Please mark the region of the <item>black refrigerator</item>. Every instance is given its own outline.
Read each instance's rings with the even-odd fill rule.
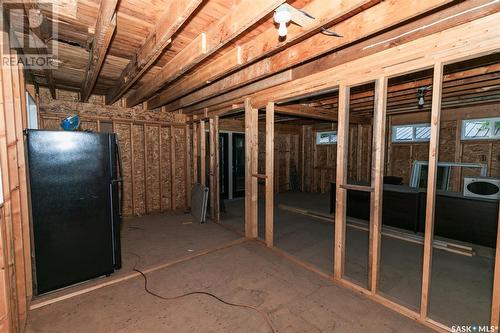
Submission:
[[[121,186],[119,174],[119,151],[115,134],[82,132],[31,130],[26,131],[32,219],[36,284],[35,289],[38,295],[96,277],[110,274],[121,267],[120,234],[120,211],[119,190]]]

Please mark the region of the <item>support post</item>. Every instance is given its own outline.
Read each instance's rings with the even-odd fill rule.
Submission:
[[[193,176],[193,180],[194,184],[199,182],[198,175],[198,127],[197,123],[193,123],[192,148],[192,154]]]
[[[269,102],[266,107],[266,140],[265,163],[265,171],[266,175],[265,184],[265,239],[267,247],[273,247],[274,217],[274,141],[274,102]]]
[[[423,264],[422,287],[420,313],[421,320],[425,320],[428,315],[428,311],[431,273],[433,241],[434,219],[437,172],[439,140],[439,131],[441,111],[441,102],[443,74],[443,64],[437,61],[434,65],[432,92],[431,125],[431,133],[429,149],[428,175],[425,226]]]
[[[379,270],[382,221],[383,187],[384,163],[385,138],[386,116],[387,84],[387,77],[381,77],[375,81],[375,105],[373,125],[373,151],[371,177],[371,184],[373,191],[371,194],[370,225],[370,251],[369,256],[370,260],[369,271],[369,288],[373,294],[377,293],[378,287]]]
[[[201,185],[206,185],[206,142],[205,125],[205,121],[201,120],[200,123],[199,129],[200,145],[200,181]]]
[[[338,117],[338,131],[337,154],[336,194],[335,226],[334,253],[334,275],[335,279],[342,279],[344,267],[345,239],[346,211],[346,189],[341,187],[347,183],[347,172],[349,121],[349,103],[350,91],[345,82],[341,82],[339,88]]]
[[[257,173],[257,152],[258,118],[258,109],[253,109],[249,99],[245,99],[245,180],[245,235],[249,238],[257,238],[258,234],[257,215],[258,210],[257,201],[257,178],[252,176]]]
[[[218,132],[218,117],[216,116],[209,119],[210,158],[210,197],[211,217],[214,222],[219,223],[219,196],[218,183],[219,181],[218,176],[219,172],[218,151],[219,147]]]

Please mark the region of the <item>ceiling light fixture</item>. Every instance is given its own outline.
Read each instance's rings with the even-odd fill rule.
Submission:
[[[291,13],[286,5],[281,5],[275,10],[274,17],[274,21],[279,24],[279,27],[278,32],[280,37],[286,37],[287,33],[287,23],[289,23],[291,19]]]

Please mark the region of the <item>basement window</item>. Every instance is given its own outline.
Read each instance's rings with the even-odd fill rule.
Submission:
[[[316,143],[317,145],[336,144],[337,142],[337,131],[330,131],[326,132],[317,132],[316,135]]]
[[[461,134],[462,140],[483,140],[500,139],[500,118],[484,118],[482,119],[468,119],[462,121],[462,132]]]
[[[400,125],[392,127],[392,142],[398,143],[407,142],[425,142],[430,140],[430,124],[413,124],[411,125]]]

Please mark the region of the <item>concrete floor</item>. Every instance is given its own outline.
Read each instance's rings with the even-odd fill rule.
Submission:
[[[203,251],[240,238],[237,234],[212,223],[201,224],[192,222],[191,216],[187,214],[171,214],[154,215],[124,219],[122,224],[121,233],[122,261],[122,268],[109,277],[101,277],[72,286],[37,297],[32,304],[36,305],[65,295],[71,292],[75,292],[105,283],[111,280],[129,276],[133,271],[134,267],[142,269],[154,266]]]
[[[450,326],[460,324],[489,324],[491,301],[494,260],[490,257],[475,256],[469,257],[434,249],[431,282],[430,307],[430,318]],[[314,218],[295,213],[275,207],[275,218],[274,243],[276,247],[330,274],[333,270],[333,245],[334,225]],[[381,247],[380,293],[386,297],[411,309],[418,311],[420,303],[423,245],[383,236]],[[363,287],[367,287],[368,255],[368,232],[352,228],[346,228],[345,277]],[[287,205],[327,214],[329,210],[329,198],[327,194],[288,192],[278,194],[274,203]],[[244,200],[226,201],[226,213],[222,215],[222,223],[241,232],[244,232]],[[263,202],[259,202],[259,236],[263,238],[264,216]]]
[[[316,274],[308,271],[254,242],[247,242],[198,257],[152,273],[148,275],[150,289],[163,296],[171,296],[194,290],[202,290],[214,293],[228,301],[253,305],[269,313],[277,332],[432,332],[419,324],[361,296],[321,278]],[[230,307],[205,296],[191,296],[167,302],[145,293],[142,278],[138,277],[133,279],[40,308],[29,312],[26,332],[241,332],[270,332],[269,328],[260,315],[252,310]],[[219,232],[224,235],[227,231],[216,225],[218,229],[213,235]],[[205,237],[201,232],[196,238],[202,243]]]

